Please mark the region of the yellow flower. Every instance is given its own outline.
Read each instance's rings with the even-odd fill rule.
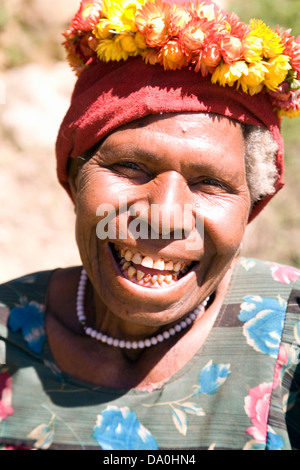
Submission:
[[[146,41],[143,35],[138,31],[135,35],[135,41],[136,45],[138,48],[143,50],[146,49],[147,45],[146,46]]]
[[[136,32],[137,30],[135,22],[135,16],[138,9],[144,4],[144,0],[104,0],[103,5],[103,12],[107,19],[109,19],[113,30],[118,31],[127,31]]]
[[[140,52],[140,50],[137,45],[135,41],[135,39],[133,35],[124,34],[125,35],[121,34],[123,35],[120,35],[120,44],[122,49],[127,53],[132,56],[138,55]]]
[[[247,64],[243,61],[239,61],[231,65],[224,63],[219,65],[216,69],[212,76],[212,83],[218,83],[222,86],[228,85],[233,86],[235,82],[241,78],[243,74],[247,75],[248,71]]]
[[[280,118],[283,117],[287,117],[291,119],[295,118],[296,117],[300,116],[300,109],[289,109],[287,110],[283,109],[279,109],[278,111],[278,115]]]
[[[262,59],[263,51],[263,39],[252,35],[250,35],[245,38],[243,42],[243,55],[245,60],[250,63],[254,62],[259,61]]]
[[[100,42],[96,50],[99,60],[105,62],[114,61],[127,60],[129,56],[127,52],[123,50],[121,43],[121,35],[117,35],[112,39],[107,39],[100,41]]]
[[[107,39],[112,38],[113,34],[111,31],[112,28],[111,27],[110,21],[106,19],[101,19],[98,24],[95,28],[93,32],[97,39]]]
[[[272,58],[277,56],[281,54],[284,50],[284,46],[281,41],[281,37],[264,23],[262,20],[258,20],[252,19],[250,23],[251,32],[250,32],[248,37],[254,37],[261,38],[263,42],[262,49],[263,56],[266,58]]]
[[[288,71],[292,68],[289,62],[290,58],[284,55],[279,55],[281,56],[276,57],[265,63],[268,70],[264,82],[265,86],[272,91],[276,91],[281,83],[283,83],[287,75]]]
[[[249,65],[247,74],[244,74],[239,80],[238,85],[241,86],[243,91],[252,95],[259,93],[262,89],[264,85],[263,83],[268,72],[268,68],[264,64],[264,62],[256,62]]]

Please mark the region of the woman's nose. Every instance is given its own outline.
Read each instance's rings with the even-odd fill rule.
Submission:
[[[184,232],[185,237],[194,228],[193,203],[193,199],[192,194],[185,179],[178,173],[174,171],[171,171],[158,175],[149,185],[149,194],[151,227],[153,234],[158,234],[163,238],[167,238],[171,235],[175,238],[181,238]]]

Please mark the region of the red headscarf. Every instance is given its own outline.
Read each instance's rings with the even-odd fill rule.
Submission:
[[[77,157],[94,146],[111,132],[121,126],[151,114],[183,112],[201,112],[219,114],[233,119],[242,123],[263,126],[271,131],[278,145],[277,163],[278,177],[275,188],[275,194],[282,188],[284,150],[283,141],[280,131],[280,122],[267,93],[251,96],[233,87],[212,84],[210,78],[203,78],[201,74],[187,68],[179,70],[166,71],[159,65],[148,65],[138,57],[119,62],[99,63],[82,72],[75,86],[69,109],[60,127],[56,145],[58,179],[65,189],[70,193],[67,171],[68,159]],[[260,212],[274,195],[269,195],[257,202],[250,216],[249,222]]]

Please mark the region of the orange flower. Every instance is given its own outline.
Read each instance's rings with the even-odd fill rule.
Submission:
[[[167,42],[162,48],[159,53],[158,58],[160,63],[164,66],[165,70],[173,70],[180,69],[188,64],[185,54],[183,53],[179,43],[178,39],[174,39]]]
[[[171,14],[172,32],[173,36],[178,36],[180,32],[191,20],[192,19],[189,11],[181,7],[176,4],[173,4],[170,13]]]
[[[190,10],[192,17],[197,19],[201,18],[205,18],[210,21],[215,20],[220,21],[222,14],[221,16],[221,11],[216,5],[212,4],[207,4],[204,2],[199,3],[199,0],[197,2],[190,5]]]
[[[228,33],[242,40],[245,36],[245,35],[249,33],[250,29],[250,27],[240,21],[239,17],[234,13],[230,13],[232,14],[227,14],[224,20],[224,25],[226,28]]]
[[[144,60],[147,64],[154,65],[159,63],[159,55],[158,51],[154,48],[146,48],[141,54]]]
[[[241,59],[243,51],[243,45],[240,39],[237,37],[229,35],[224,35],[220,41],[220,49],[222,56],[224,60],[227,64],[231,64]]]
[[[279,28],[277,26],[276,31],[281,37],[281,42],[284,44],[285,48],[283,54],[291,57],[291,64],[294,70],[300,72],[300,36],[296,39],[290,34],[291,30],[283,31],[285,32],[280,32]]]
[[[92,33],[77,33],[71,28],[67,29],[64,34],[64,35],[67,40],[64,44],[66,48],[67,52],[67,59],[71,67],[78,76],[79,76],[82,70],[96,61],[97,56],[96,52],[95,52],[99,42]]]
[[[80,31],[89,31],[93,29],[99,21],[101,16],[102,4],[102,0],[93,0],[95,1],[87,0],[82,0],[78,11],[72,21],[71,26]]]
[[[220,63],[222,59],[222,56],[218,45],[213,43],[210,43],[203,49],[202,54],[202,60],[205,66],[210,67],[217,67]]]
[[[180,35],[180,41],[184,52],[187,56],[189,60],[192,60],[195,56],[199,54],[204,47],[209,36],[212,26],[212,22],[210,22],[206,19],[200,19],[196,20],[193,20],[189,23],[185,27]]]
[[[149,47],[161,46],[167,42],[171,35],[171,23],[170,8],[168,4],[164,4],[159,0],[155,0],[153,3],[151,2],[146,3],[137,13],[135,17],[136,25],[138,29],[144,36]]]

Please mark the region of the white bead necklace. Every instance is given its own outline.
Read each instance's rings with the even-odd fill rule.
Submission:
[[[145,349],[143,348],[154,346],[163,341],[179,333],[193,323],[199,315],[205,311],[205,308],[209,300],[209,297],[203,302],[181,322],[160,334],[144,340],[136,341],[126,341],[113,338],[94,329],[86,326],[86,318],[84,308],[84,302],[86,285],[88,278],[86,271],[82,268],[77,294],[77,316],[79,321],[82,325],[86,334],[91,337],[108,345],[125,349]]]

